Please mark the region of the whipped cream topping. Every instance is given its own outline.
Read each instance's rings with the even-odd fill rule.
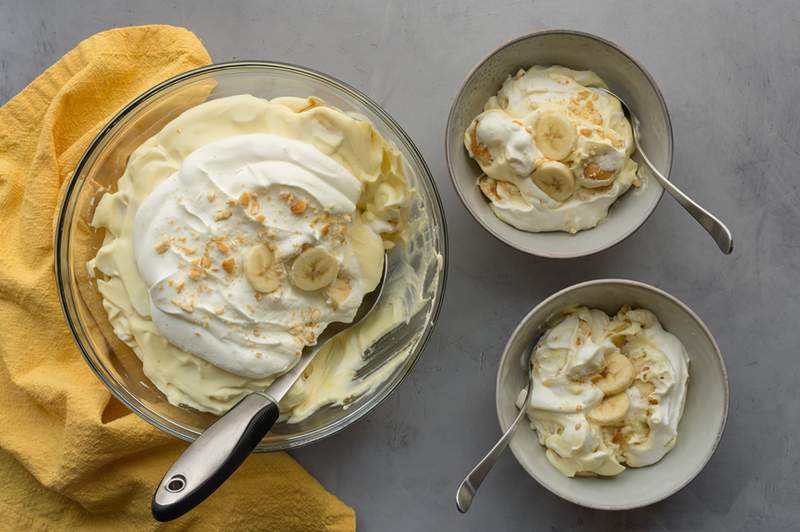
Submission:
[[[421,287],[440,264],[428,241],[417,244],[418,236],[429,234],[421,219],[409,220],[410,206],[417,200],[407,179],[401,154],[363,117],[347,114],[315,98],[282,97],[270,100],[240,95],[207,101],[185,111],[132,153],[114,191],[103,194],[95,210],[92,226],[105,230],[104,242],[87,267],[94,276],[114,333],[142,359],[143,371],[171,403],[221,415],[251,391],[261,390],[292,365],[303,347],[314,343],[327,322],[351,320],[364,294],[378,283],[385,249],[392,251],[392,274],[379,307],[365,320],[326,345],[282,402],[281,409],[291,422],[300,421],[327,404],[345,404],[376,387],[407,359],[411,349],[400,352],[361,378],[357,372],[365,363],[364,352],[389,331],[421,310],[431,293]],[[300,290],[295,284],[293,267],[300,251],[320,248],[333,258],[347,289],[333,297],[332,285],[315,291]],[[258,293],[242,273],[255,242],[268,246],[277,285],[273,291]]]
[[[488,100],[482,113],[475,118],[465,133],[465,145],[471,157],[477,161],[484,174],[477,182],[497,217],[519,229],[532,232],[565,231],[572,233],[595,226],[607,216],[610,206],[633,185],[642,186],[637,174],[638,165],[629,158],[634,150],[631,128],[618,101],[607,94],[591,90],[591,86],[606,86],[592,71],[576,71],[558,66],[535,66],[507,78],[497,95]],[[536,170],[549,161],[563,163],[565,173],[556,184],[547,185],[536,179]],[[554,114],[557,118],[557,128],[552,126]],[[557,186],[556,194],[551,186]]]
[[[518,407],[525,409],[541,445],[545,446],[547,459],[566,476],[585,475],[614,476],[624,471],[625,466],[642,467],[658,462],[676,443],[678,425],[683,412],[687,389],[689,357],[679,339],[664,330],[655,315],[650,311],[625,307],[612,319],[602,311],[580,307],[568,312],[566,316],[541,337],[532,357],[533,391],[529,405],[523,405],[526,389],[518,397]]]
[[[364,295],[375,287],[384,263],[382,239],[367,226],[359,225],[361,247],[353,247],[348,238],[362,184],[343,167],[307,143],[267,134],[249,134],[225,138],[201,147],[186,157],[179,171],[160,183],[141,205],[135,217],[133,239],[138,270],[149,289],[152,321],[169,342],[239,376],[261,378],[285,372],[331,321],[351,321]],[[242,269],[248,249],[262,242],[270,242],[276,263],[287,264],[308,245],[329,251],[340,265],[339,276],[347,279],[351,289],[346,299],[335,305],[324,291],[306,291],[294,286],[284,274],[276,291],[260,295],[248,282]]]
[[[475,132],[478,142],[486,146],[491,154],[491,161],[492,173],[495,178],[511,182],[519,176],[529,176],[535,168],[537,160],[543,156],[537,148],[531,135],[520,121],[516,121],[508,114],[500,110],[491,109],[482,114],[480,120],[475,121]],[[540,192],[543,199],[548,197],[532,185],[531,192]]]

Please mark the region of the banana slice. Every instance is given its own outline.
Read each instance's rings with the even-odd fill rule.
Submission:
[[[352,288],[350,280],[345,278],[337,278],[330,286],[327,291],[328,296],[332,301],[335,307],[341,306],[350,294]]]
[[[627,389],[632,383],[635,376],[635,372],[632,364],[626,356],[618,352],[615,352],[607,357],[607,365],[602,377],[594,383],[607,397],[617,394]]]
[[[621,393],[606,398],[590,410],[587,416],[589,420],[600,425],[613,425],[622,422],[630,406],[630,401],[626,393]]]
[[[655,390],[655,386],[650,382],[645,382],[637,380],[634,384],[639,391],[641,397],[646,398],[652,394]]]
[[[492,162],[492,156],[487,146],[479,142],[477,135],[478,118],[476,118],[467,130],[465,134],[465,144],[471,157],[477,161],[482,168],[489,166]]]
[[[499,182],[496,180],[487,176],[482,176],[479,180],[478,184],[480,189],[487,198],[493,202],[500,201],[500,196],[498,195],[497,186]]]
[[[586,188],[597,188],[609,186],[613,183],[625,164],[625,156],[623,152],[616,150],[611,146],[604,142],[592,142],[587,143],[587,149],[593,154],[591,158],[583,164],[582,169],[579,170],[578,181],[579,185]]]
[[[246,254],[243,266],[245,277],[250,284],[256,291],[264,293],[270,293],[277,289],[281,283],[281,276],[279,272],[272,268],[273,260],[273,255],[271,251],[265,244],[261,243],[250,248]]]
[[[560,114],[552,112],[548,112],[541,115],[537,120],[534,130],[534,138],[537,146],[544,156],[549,159],[557,160],[561,160],[567,157],[572,151],[577,138],[576,126],[566,117]]]
[[[611,185],[618,173],[617,170],[613,170],[605,169],[595,162],[590,162],[584,167],[580,178],[579,179],[580,185],[587,188],[598,188]]]
[[[306,291],[314,291],[329,285],[336,279],[339,269],[339,265],[337,261],[331,254],[324,250],[319,248],[309,248],[300,254],[295,260],[292,266],[290,274],[292,282],[299,288]]]
[[[573,175],[569,168],[562,163],[555,161],[546,161],[538,166],[531,177],[536,186],[553,199],[557,201],[564,201],[570,197],[575,190],[575,180]]]

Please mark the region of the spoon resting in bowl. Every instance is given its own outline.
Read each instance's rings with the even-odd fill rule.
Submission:
[[[613,97],[619,101],[625,114],[631,122],[634,143],[641,159],[649,169],[661,186],[669,192],[678,202],[712,237],[721,251],[725,254],[730,254],[733,250],[733,243],[732,234],[725,224],[712,214],[694,201],[658,171],[648,158],[640,145],[639,119],[632,111],[630,107],[619,95],[603,87],[592,87],[593,90],[605,93]]]
[[[279,403],[325,344],[340,333],[362,321],[375,309],[382,295],[388,273],[388,256],[384,255],[383,275],[375,289],[365,295],[352,321],[348,323],[331,323],[322,333],[314,346],[310,347],[303,353],[295,366],[272,382],[265,390],[250,393],[203,432],[182,454],[164,476],[154,494],[151,507],[154,518],[159,521],[168,521],[178,518],[195,507],[216,491],[243,462],[276,422],[280,414]]]

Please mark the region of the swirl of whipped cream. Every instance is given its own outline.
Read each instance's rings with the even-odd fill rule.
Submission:
[[[642,396],[642,388],[636,387],[627,391],[631,404],[628,417],[632,424],[638,424],[637,435],[630,438],[627,447],[621,451],[627,465],[634,467],[642,467],[658,462],[676,443],[678,425],[683,413],[687,391],[689,358],[684,347],[678,338],[663,329],[655,315],[650,311],[635,309],[627,312],[625,316],[627,328],[614,334],[622,335],[627,339],[621,351],[632,360],[642,381],[653,384],[654,391],[646,397]]]
[[[542,336],[534,352],[532,364],[534,390],[528,405],[523,405],[525,390],[518,397],[518,407],[527,409],[527,414],[549,461],[564,474],[571,477],[577,474],[616,475],[624,471],[625,466],[640,467],[656,463],[676,444],[678,424],[684,409],[688,376],[688,356],[680,340],[664,330],[653,313],[648,310],[623,308],[612,320],[601,310],[580,307],[573,310]],[[629,360],[632,368],[630,380],[620,394],[626,394],[629,405],[618,422],[599,424],[591,411],[604,401],[604,392],[595,384],[606,369],[610,355],[621,354]]]
[[[283,373],[294,364],[305,346],[314,344],[317,337],[331,321],[351,322],[364,294],[376,286],[382,265],[383,247],[381,237],[353,216],[363,185],[348,170],[310,144],[276,135],[259,133],[232,136],[206,144],[188,155],[177,172],[162,182],[148,195],[136,213],[133,237],[136,265],[150,294],[150,314],[158,330],[171,343],[237,375],[255,379]],[[339,277],[346,279],[351,291],[343,301],[334,303],[325,291],[304,291],[293,285],[287,274],[293,259],[307,247],[321,248],[331,254],[339,264]],[[243,267],[248,250],[259,243],[268,243],[281,279],[279,288],[269,293],[259,294],[247,281]]]
[[[618,101],[612,97],[589,89],[593,86],[604,86],[603,81],[591,71],[576,71],[558,66],[534,66],[506,79],[497,95],[490,98],[465,132],[464,141],[469,154],[479,165],[484,173],[478,183],[496,216],[508,224],[525,231],[566,231],[572,233],[595,226],[607,216],[610,206],[633,185],[639,187],[642,183],[637,176],[638,165],[629,158],[634,150],[631,128]],[[567,200],[555,199],[532,179],[533,174],[548,158],[536,133],[538,121],[549,115],[557,115],[572,132],[568,136],[574,137],[566,155],[558,161],[573,175],[561,185],[570,191]]]
[[[289,422],[299,422],[327,404],[342,405],[378,387],[413,351],[402,350],[362,377],[357,370],[367,363],[363,353],[395,327],[408,321],[424,307],[434,288],[425,288],[428,273],[441,267],[441,258],[432,250],[431,229],[425,217],[408,217],[412,205],[420,201],[406,173],[403,156],[366,118],[339,110],[317,98],[280,97],[270,100],[242,94],[204,101],[184,111],[132,152],[114,189],[101,195],[91,224],[104,232],[102,246],[87,264],[114,333],[141,359],[144,374],[172,404],[221,415],[247,394],[267,387],[295,356],[294,349],[313,340],[316,329],[307,324],[343,315],[358,302],[363,292],[377,283],[385,248],[392,250],[393,266],[380,303],[370,317],[326,344],[280,404]],[[332,286],[315,293],[296,293],[285,277],[293,244],[321,246],[334,257],[348,281],[360,280],[343,300],[341,286],[336,291],[337,308],[326,307]],[[242,257],[254,232],[261,242],[270,243],[281,282],[276,291],[262,294],[260,302],[240,280]],[[268,134],[308,145],[280,151],[276,139],[255,147],[245,139],[252,134]],[[247,210],[242,208],[240,188],[232,183],[246,175],[260,182],[259,191],[248,192]],[[183,234],[175,235],[172,224],[160,235],[155,217],[171,215],[188,224]],[[234,341],[223,350],[204,348],[205,357],[192,351],[203,336],[217,347],[229,334]],[[256,153],[268,155],[263,163],[236,164],[234,154],[248,159]],[[200,151],[219,141],[236,138],[222,150]],[[264,315],[264,306],[275,301],[281,317]],[[358,179],[361,191],[351,215],[355,185],[347,174]],[[155,198],[147,200],[162,184],[163,214]],[[264,361],[266,352],[254,347],[259,342],[276,344]],[[306,217],[315,209],[322,218],[311,227]],[[303,298],[313,303],[305,314],[296,312]],[[190,273],[204,286],[203,290],[182,278]],[[219,307],[209,304],[211,288],[219,295]],[[143,269],[153,268],[146,283],[138,269],[141,260]],[[164,336],[168,328],[173,339],[180,335],[184,349]],[[151,215],[137,215],[146,203]],[[151,230],[149,245],[139,241]],[[254,322],[269,318],[269,327]],[[358,259],[358,272],[350,253]],[[155,323],[152,309],[161,317]],[[196,289],[194,302],[188,295]],[[179,196],[181,203],[168,203]]]

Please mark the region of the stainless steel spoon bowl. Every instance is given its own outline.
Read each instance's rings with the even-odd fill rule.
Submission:
[[[207,498],[240,466],[275,423],[280,415],[278,404],[327,341],[366,318],[376,307],[382,295],[388,271],[388,256],[385,255],[381,280],[374,290],[365,295],[353,320],[348,323],[332,323],[321,334],[315,346],[308,348],[302,355],[297,364],[262,391],[254,392],[246,396],[198,437],[183,453],[163,477],[154,495],[151,507],[153,516],[159,521],[170,521],[188,512]]]
[[[617,94],[603,87],[592,87],[593,90],[605,93],[617,99],[621,104],[624,112],[631,122],[635,146],[641,159],[649,169],[661,186],[669,192],[679,203],[712,237],[720,249],[725,254],[730,254],[733,250],[733,241],[731,232],[724,223],[694,201],[669,180],[660,173],[647,157],[640,144],[640,121],[625,101]]]
[[[527,362],[528,375],[527,391],[523,405],[515,419],[494,446],[463,480],[459,486],[456,495],[456,503],[458,510],[462,513],[466,513],[469,509],[476,493],[485,478],[509,444],[520,422],[525,416],[532,392],[533,386],[533,372],[530,366],[533,348]]]

